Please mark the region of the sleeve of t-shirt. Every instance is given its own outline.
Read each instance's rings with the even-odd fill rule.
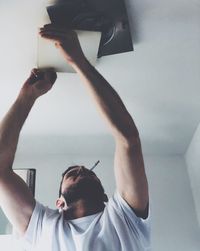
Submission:
[[[35,243],[37,243],[37,242],[41,235],[42,229],[42,225],[44,216],[47,209],[47,208],[43,206],[43,205],[36,201],[36,204],[34,209],[27,229],[25,233],[20,240],[22,247],[29,250],[30,247],[34,247]]]
[[[131,232],[132,230],[134,233],[137,227],[137,232],[138,232],[140,236],[143,240],[145,242],[148,244],[150,241],[150,229],[151,231],[150,224],[150,208],[148,211],[148,217],[145,219],[136,216],[136,215],[133,210],[128,204],[121,196],[117,190],[111,199],[111,201],[112,205],[116,211],[124,220],[128,226]]]

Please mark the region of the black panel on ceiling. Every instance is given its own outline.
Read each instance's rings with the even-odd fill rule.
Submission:
[[[60,0],[56,1],[54,5],[47,7],[48,14],[52,23],[61,25],[65,26],[69,26],[75,29],[84,30],[97,31],[101,31],[102,35],[98,53],[98,57],[125,52],[132,51],[133,47],[129,26],[128,18],[124,1],[122,0]]]

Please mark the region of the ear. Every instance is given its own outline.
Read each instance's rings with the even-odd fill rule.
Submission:
[[[59,209],[63,209],[65,207],[65,203],[63,199],[62,198],[58,198],[56,201],[56,207]]]
[[[106,194],[104,192],[103,200],[104,202],[108,202],[108,198]]]

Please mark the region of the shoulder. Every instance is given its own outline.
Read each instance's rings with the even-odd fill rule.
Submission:
[[[46,221],[50,221],[54,219],[60,218],[61,217],[61,213],[58,212],[60,211],[53,209],[49,208],[48,206],[44,206],[44,205],[37,201],[36,200],[36,204],[34,209],[33,214],[31,218],[35,221],[35,220],[39,220],[44,222]]]
[[[108,203],[107,204],[106,209],[108,214],[115,215],[116,217],[120,217],[121,219],[129,222],[132,224],[140,224],[148,226],[150,225],[150,209],[147,218],[145,219],[138,217],[134,211],[130,206],[121,196],[117,190],[111,198],[110,198]]]
[[[41,232],[41,231],[44,226],[45,225],[60,217],[60,213],[56,210],[50,209],[49,207],[45,206],[39,202],[37,201],[36,201],[34,210],[33,211],[32,216],[31,216],[27,230],[24,236],[32,234],[33,231],[37,230],[38,233]]]
[[[23,236],[21,236],[20,240],[24,243],[28,245],[35,245],[41,237],[44,232],[46,231],[50,231],[50,228],[55,225],[53,222],[57,222],[61,214],[56,210],[50,209],[49,207],[45,206],[39,202],[37,200],[27,228]]]
[[[138,217],[137,216],[127,202],[122,198],[118,192],[115,193],[109,200],[104,210],[103,217],[104,217],[103,221],[105,229],[109,229],[109,232],[117,233],[118,237],[120,237],[120,240],[126,240],[127,245],[132,246],[137,244],[142,248],[139,250],[147,250],[143,247],[150,247],[151,239],[151,226],[150,215],[145,219]]]

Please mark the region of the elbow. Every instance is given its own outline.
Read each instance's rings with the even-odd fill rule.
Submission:
[[[10,176],[11,172],[12,172],[14,171],[10,168],[5,168],[5,166],[2,166],[0,162],[0,183],[5,182],[3,181],[8,180],[6,179]]]
[[[126,142],[127,147],[139,146],[141,144],[140,139],[139,133],[137,134],[131,135],[127,138],[124,140],[126,140],[125,144]]]
[[[140,144],[140,137],[139,132],[134,122],[130,116],[128,117],[123,118],[123,124],[122,122],[117,125],[119,126],[114,125],[113,128],[113,132],[115,140],[118,142],[128,146],[132,146]]]
[[[120,143],[129,148],[132,147],[137,146],[141,144],[140,139],[139,133],[138,130],[135,130],[131,131],[125,131],[127,132],[123,134],[121,133],[116,136],[116,140],[119,144]]]
[[[8,170],[12,169],[12,166],[14,158],[14,153],[12,152],[6,151],[8,152],[0,152],[0,171],[3,172],[5,171],[3,170]]]

